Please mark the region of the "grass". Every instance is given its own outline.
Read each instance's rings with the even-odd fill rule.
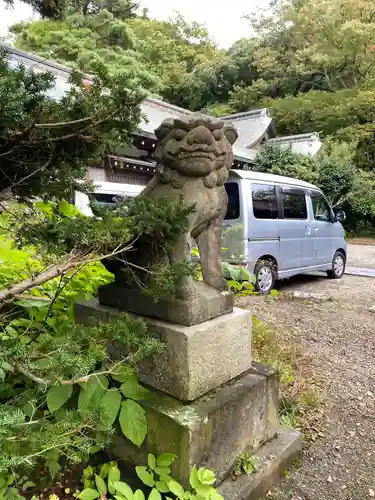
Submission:
[[[296,428],[302,432],[306,441],[313,441],[322,434],[320,427],[317,423],[317,417],[321,414],[322,408],[319,392],[319,384],[315,376],[309,369],[309,361],[306,355],[298,345],[293,333],[282,329],[276,329],[262,323],[255,317],[253,317],[252,341],[253,345],[253,359],[258,362],[273,366],[280,372],[280,423],[285,426]]]

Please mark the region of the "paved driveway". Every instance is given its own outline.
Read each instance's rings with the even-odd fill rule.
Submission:
[[[375,270],[375,246],[366,245],[348,244],[348,261],[347,265],[351,267],[371,268]]]

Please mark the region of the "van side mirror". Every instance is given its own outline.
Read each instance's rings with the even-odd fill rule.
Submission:
[[[334,212],[334,222],[342,222],[346,220],[346,215],[345,211],[341,210],[338,210]]]

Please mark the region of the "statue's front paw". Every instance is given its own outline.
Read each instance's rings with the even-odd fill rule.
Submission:
[[[198,295],[197,291],[194,285],[194,282],[189,280],[189,281],[182,284],[178,287],[177,292],[177,297],[184,300],[191,300],[197,297]]]
[[[206,284],[214,288],[219,291],[224,291],[228,290],[228,283],[226,279],[222,276],[213,275],[208,277],[208,278],[204,280]]]

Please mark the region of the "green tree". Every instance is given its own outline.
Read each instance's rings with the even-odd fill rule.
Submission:
[[[254,169],[257,171],[286,176],[293,177],[313,183],[317,183],[318,179],[318,166],[314,158],[309,155],[305,155],[292,152],[290,149],[286,149],[273,145],[266,145],[258,154],[255,161],[256,163]]]
[[[43,18],[47,18],[57,20],[61,20],[69,14],[76,13],[80,13],[84,15],[89,14],[97,13],[103,8],[116,15],[116,17],[124,19],[134,17],[139,6],[140,5],[132,0],[23,0],[23,2],[31,6],[35,12],[39,14]],[[3,0],[7,6],[12,8],[14,5],[14,0]]]
[[[216,105],[227,105],[230,93],[234,85],[249,86],[258,76],[253,54],[258,42],[256,39],[242,39],[237,42],[227,51],[218,51],[209,58],[201,62],[190,72],[180,86],[175,89],[175,92],[171,98],[177,104],[196,110],[204,108],[207,110]]]
[[[88,73],[93,72],[98,64],[106,66],[110,74],[126,72],[130,79],[141,77],[141,80],[147,80],[147,86],[153,94],[161,94],[166,98],[173,99],[194,68],[213,58],[218,51],[210,39],[206,29],[196,23],[188,23],[180,15],[168,21],[161,21],[142,16],[135,17],[131,19],[124,17],[119,9],[112,5],[103,4],[100,8],[69,13],[60,20],[44,19],[30,23],[19,23],[10,29],[16,36],[16,46],[21,49],[32,52]]]
[[[54,78],[51,74],[35,73],[27,70],[22,66],[16,70],[9,68],[6,51],[0,51],[0,104],[2,111],[0,123],[0,178],[2,194],[11,189],[24,198],[54,196],[69,198],[78,185],[79,179],[83,177],[87,164],[102,157],[104,153],[128,142],[140,118],[139,104],[146,95],[144,88],[137,83],[141,80],[131,80],[127,74],[120,74],[111,78],[105,68],[98,68],[99,73],[89,90],[82,83],[80,75],[73,73],[71,79],[71,90],[59,100],[53,99],[47,95],[54,85]]]
[[[163,95],[172,100],[180,87],[199,66],[206,63],[216,56],[218,51],[209,36],[206,28],[195,22],[189,23],[180,14],[174,18],[164,21],[142,17],[137,17],[128,22],[128,26],[132,30],[136,44],[136,49],[140,59],[152,73],[158,76],[163,83]]]
[[[12,27],[12,31],[16,34],[16,46],[21,49],[35,53],[87,73],[96,73],[98,66],[105,67],[109,75],[122,75],[124,85],[130,85],[132,89],[143,88],[155,91],[160,87],[160,81],[140,62],[140,54],[136,52],[136,43],[128,23],[105,8],[96,13],[84,14],[78,13],[70,15],[60,21],[45,19],[39,20],[32,23],[20,23]]]
[[[358,171],[355,166],[354,159],[354,151],[353,144],[344,142],[342,143],[331,141],[326,141],[316,158],[318,165],[318,180],[317,182],[319,186],[327,196],[332,206],[342,206],[347,200],[351,194]]]
[[[314,157],[306,155],[295,153],[288,149],[282,149],[273,145],[266,145],[257,156],[255,169],[258,171],[297,178],[314,184],[321,188],[329,200],[332,206],[343,205],[348,199],[352,197],[352,191],[357,173],[354,163],[354,157],[353,148],[350,144],[331,141],[326,141],[321,151]]]
[[[273,72],[278,72],[282,69],[285,78],[297,79],[298,86],[296,90],[304,92],[311,89],[332,90],[356,86],[373,74],[375,61],[373,46],[375,36],[374,3],[368,0],[305,0],[301,2],[289,2],[285,0],[278,0],[273,5],[271,12],[266,10],[257,11],[250,19],[253,28],[261,39],[268,56],[268,68]]]

